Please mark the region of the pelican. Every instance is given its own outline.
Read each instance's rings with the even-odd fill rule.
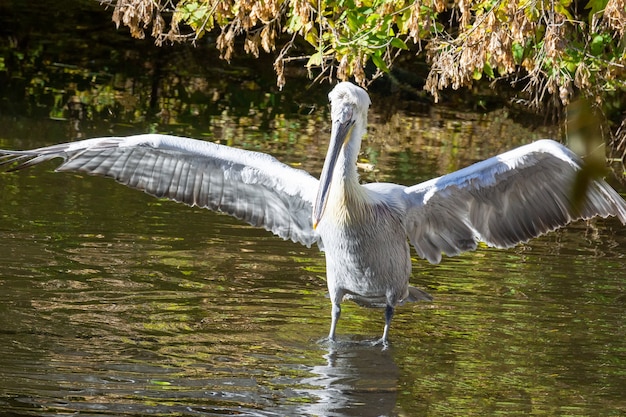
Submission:
[[[419,256],[434,264],[439,263],[443,254],[451,256],[476,249],[479,241],[496,248],[508,248],[579,219],[615,216],[626,225],[626,201],[602,179],[589,182],[583,200],[574,205],[573,186],[583,161],[571,151],[553,140],[541,140],[496,156],[455,172],[412,186],[384,183],[360,184],[356,164],[363,136],[366,132],[370,98],[365,90],[348,82],[341,82],[329,94],[332,122],[329,147],[319,180],[302,170],[292,168],[269,155],[187,138],[156,134],[148,134],[125,137],[102,137],[22,151],[0,150],[0,164],[10,171],[19,170],[59,157],[64,160],[57,170],[111,177],[123,184],[154,196],[229,214],[248,223],[309,247],[315,243],[325,253],[328,289],[332,306],[329,340],[334,341],[343,299],[352,300],[363,306],[384,308],[385,325],[380,343],[387,345],[395,307],[406,302],[432,299],[429,293],[408,285],[412,267],[409,241]]]

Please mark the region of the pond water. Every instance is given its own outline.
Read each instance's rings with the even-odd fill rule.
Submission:
[[[105,179],[53,173],[54,162],[23,172],[0,176],[0,412],[10,416],[88,415],[405,416],[561,415],[584,416],[614,416],[626,414],[626,229],[614,219],[580,222],[510,250],[485,248],[442,261],[437,267],[415,258],[412,283],[434,295],[434,302],[400,306],[394,319],[389,350],[370,345],[382,332],[383,312],[345,303],[335,345],[321,343],[330,323],[330,302],[326,297],[324,260],[320,251],[289,243],[223,215],[158,200]],[[155,131],[187,135],[271,153],[286,162],[319,174],[329,131],[325,101],[327,85],[297,92],[306,81],[293,81],[292,91],[279,92],[249,71],[212,80],[219,68],[199,75],[185,67],[143,77],[109,56],[105,70],[94,75],[90,60],[69,58],[58,45],[41,53],[41,61],[3,71],[0,148],[27,148],[87,137]],[[528,124],[502,110],[475,113],[396,100],[397,96],[374,94],[370,131],[360,160],[375,167],[361,173],[364,181],[393,181],[409,185],[439,175],[531,140],[558,134],[557,129]],[[141,45],[160,57],[196,53],[193,49],[157,51]],[[132,41],[116,53],[131,57],[137,47]]]

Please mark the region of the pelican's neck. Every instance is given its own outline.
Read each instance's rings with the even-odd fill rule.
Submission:
[[[346,142],[341,151],[334,175],[332,176],[338,180],[333,186],[331,190],[332,199],[336,200],[337,204],[344,204],[349,207],[362,201],[364,196],[364,191],[359,181],[359,177],[356,165],[363,135],[365,129],[360,126],[355,126],[351,133],[350,139]]]
[[[356,163],[358,158],[359,146],[355,146],[355,139],[351,139],[344,147],[340,156],[340,160],[337,169],[341,172],[337,172],[337,178],[343,179],[344,186],[354,186],[359,184],[359,176]],[[361,140],[359,137],[358,141],[360,145]]]

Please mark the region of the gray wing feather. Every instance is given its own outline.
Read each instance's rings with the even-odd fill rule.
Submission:
[[[465,251],[474,250],[480,240],[493,247],[507,248],[567,224],[576,219],[587,219],[597,216],[617,216],[622,223],[626,225],[626,201],[603,180],[591,180],[582,203],[575,206],[573,199],[574,183],[582,162],[578,156],[560,144],[549,140],[541,140],[486,160],[461,170],[405,189],[409,204],[406,223],[407,233],[418,254],[432,263],[440,262],[442,253],[453,256]]]
[[[312,206],[316,194],[318,181],[304,171],[292,168],[265,154],[228,147],[208,142],[173,136],[150,134],[119,138],[98,138],[41,148],[30,151],[0,151],[0,164],[13,164],[19,162],[12,170],[26,168],[57,157],[64,158],[64,162],[56,170],[78,172],[113,178],[121,183],[154,196],[167,198],[193,206],[197,206],[226,213],[245,221],[254,226],[262,227],[285,239],[289,239],[310,246],[319,240],[317,233],[313,230],[311,218]]]

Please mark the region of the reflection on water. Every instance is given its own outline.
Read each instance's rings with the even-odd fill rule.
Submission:
[[[399,371],[389,350],[382,350],[368,342],[339,341],[335,346],[331,346],[328,353],[323,356],[327,362],[323,365],[315,366],[310,370],[315,376],[301,380],[301,384],[312,385],[312,389],[306,390],[307,394],[314,396],[315,401],[302,407],[299,412],[304,415],[327,416],[381,416],[392,415],[396,404],[398,387]]]

